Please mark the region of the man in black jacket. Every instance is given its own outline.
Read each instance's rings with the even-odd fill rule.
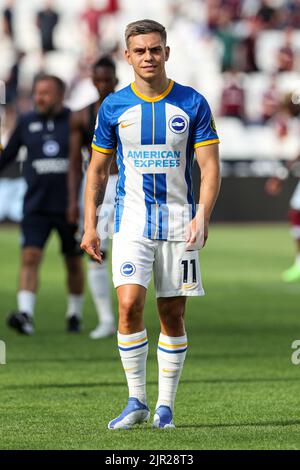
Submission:
[[[80,331],[80,321],[83,299],[83,272],[80,247],[76,238],[77,226],[68,223],[66,215],[68,202],[67,179],[69,160],[70,110],[64,107],[63,103],[65,88],[64,84],[58,77],[46,75],[38,78],[34,85],[34,100],[35,110],[20,117],[14,131],[0,157],[0,172],[15,159],[21,147],[26,147],[28,156],[23,166],[23,175],[27,184],[27,190],[24,198],[21,244],[22,250],[20,275],[18,295],[18,311],[10,315],[8,319],[8,325],[24,334],[32,334],[34,330],[32,321],[38,282],[38,271],[45,244],[52,230],[56,229],[60,237],[62,252],[65,258],[69,296],[67,312],[67,325],[68,331]]]

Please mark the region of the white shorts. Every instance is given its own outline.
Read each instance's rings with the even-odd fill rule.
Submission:
[[[144,286],[147,290],[153,270],[156,293],[156,297],[196,296],[200,296],[204,295],[202,284],[198,251],[185,251],[185,242],[179,241],[167,241],[153,240],[140,236],[132,235],[122,232],[118,232],[113,235],[112,260],[113,281],[115,288],[128,284],[138,284]]]

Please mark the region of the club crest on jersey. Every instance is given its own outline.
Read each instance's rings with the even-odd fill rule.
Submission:
[[[122,264],[120,271],[122,275],[126,277],[130,277],[136,272],[136,268],[134,264],[130,262],[126,262]]]
[[[169,119],[169,121],[168,124],[171,131],[177,134],[180,134],[185,132],[188,126],[188,122],[186,118],[184,116],[180,115],[176,115]]]
[[[211,116],[211,118],[210,125],[212,129],[215,133],[217,132],[216,127],[215,121],[213,116]]]
[[[60,150],[60,146],[59,145],[56,141],[52,140],[49,140],[45,142],[43,146],[43,152],[46,156],[50,157],[54,157],[57,156]]]

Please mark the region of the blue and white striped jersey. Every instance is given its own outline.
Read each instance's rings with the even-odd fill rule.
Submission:
[[[119,172],[117,187],[115,218],[115,233],[124,230],[140,234],[150,239],[163,240],[185,240],[186,225],[195,213],[195,208],[192,184],[192,167],[195,148],[219,142],[210,108],[205,98],[193,89],[170,81],[168,88],[159,97],[151,98],[143,95],[136,90],[134,83],[106,98],[99,111],[92,148],[103,153],[111,153],[111,149],[117,149],[117,161]]]

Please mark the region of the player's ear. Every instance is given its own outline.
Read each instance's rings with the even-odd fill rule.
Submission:
[[[167,46],[165,48],[165,61],[168,61],[170,54],[170,48],[171,47]]]
[[[124,55],[125,55],[125,59],[131,66],[132,64],[129,51],[126,49]]]

